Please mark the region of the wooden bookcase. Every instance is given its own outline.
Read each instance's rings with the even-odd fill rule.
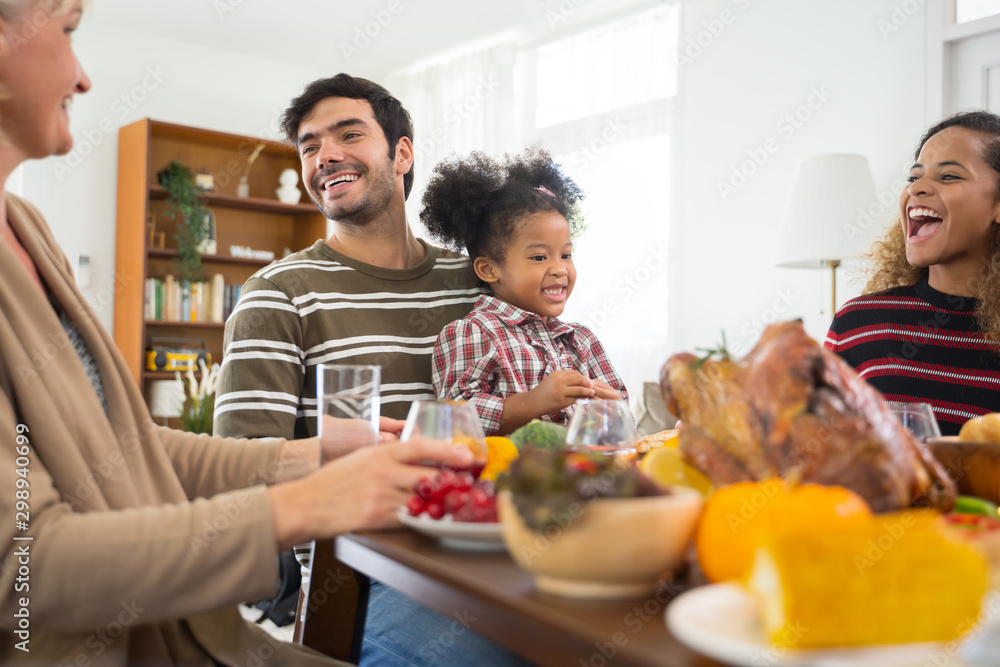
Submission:
[[[172,379],[175,373],[145,371],[145,353],[151,337],[204,339],[215,363],[221,361],[224,323],[155,321],[144,319],[145,278],[176,275],[176,222],[166,216],[166,192],[156,183],[157,173],[175,159],[197,173],[204,169],[214,176],[214,192],[205,194],[208,208],[216,215],[217,255],[201,255],[206,278],[220,272],[227,283],[241,285],[269,261],[230,256],[231,244],[274,252],[277,260],[287,248],[295,252],[326,236],[326,220],[303,192],[302,203],[292,205],[281,203],[275,195],[281,170],[301,168],[294,148],[278,142],[144,119],[119,129],[114,339],[145,396],[151,379]],[[261,143],[265,147],[250,169],[248,199],[236,196],[241,176],[245,176],[250,153]],[[165,248],[150,248],[147,221],[151,213],[155,218],[157,230],[164,232]]]

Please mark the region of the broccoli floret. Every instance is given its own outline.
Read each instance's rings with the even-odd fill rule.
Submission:
[[[526,446],[542,449],[559,450],[565,447],[567,431],[566,427],[550,422],[535,419],[511,433],[509,438],[519,450]]]

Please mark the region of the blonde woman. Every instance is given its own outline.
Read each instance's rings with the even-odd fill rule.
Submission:
[[[345,452],[336,442],[227,439],[193,435],[156,426],[119,353],[75,286],[68,262],[36,208],[0,188],[0,512],[0,665],[245,665],[254,658],[269,665],[328,665],[337,663],[307,649],[277,642],[240,618],[235,606],[240,600],[268,597],[275,591],[278,551],[307,540],[329,538],[343,531],[396,525],[395,512],[418,479],[434,471],[409,465],[410,461],[431,459],[463,466],[470,455],[442,443],[427,440]],[[83,15],[80,0],[0,0],[0,184],[25,160],[67,153],[73,145],[68,120],[74,96],[88,92],[92,84],[72,52],[71,37]],[[332,462],[319,468],[320,448]]]
[[[836,313],[825,346],[837,352],[891,401],[930,402],[944,435],[957,434],[965,420],[1000,409],[1000,116],[984,111],[959,113],[933,126],[921,139],[907,184],[900,196],[900,219],[873,248],[871,271],[864,295],[848,302]]]

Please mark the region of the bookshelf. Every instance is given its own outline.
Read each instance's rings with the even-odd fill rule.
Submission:
[[[214,177],[214,192],[205,194],[207,207],[215,214],[217,254],[201,256],[205,281],[220,273],[227,285],[240,285],[271,260],[231,256],[230,246],[237,245],[274,253],[280,259],[286,248],[295,252],[326,236],[326,218],[303,196],[304,203],[284,204],[275,195],[280,172],[289,167],[299,172],[299,160],[294,148],[279,142],[144,119],[119,129],[116,253],[116,283],[113,334],[133,376],[147,398],[150,381],[175,377],[172,372],[145,370],[145,353],[152,337],[202,339],[216,364],[222,360],[223,322],[166,321],[146,318],[146,279],[177,275],[176,221],[166,216],[166,191],[156,183],[157,173],[175,159],[197,173],[205,170]],[[237,197],[237,186],[247,170],[247,160],[255,146],[265,145],[249,173],[250,197]],[[146,221],[153,215],[157,231],[163,232],[164,248],[152,247]]]

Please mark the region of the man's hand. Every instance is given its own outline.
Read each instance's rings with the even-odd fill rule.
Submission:
[[[406,503],[416,482],[421,478],[435,475],[436,469],[412,465],[418,462],[433,461],[460,467],[469,465],[474,457],[469,450],[445,442],[416,437],[405,443],[396,442],[377,447],[361,447],[324,465],[316,472],[302,479],[270,487],[273,517],[279,551],[312,539],[327,539],[339,534],[356,530],[398,526],[397,509]]]

